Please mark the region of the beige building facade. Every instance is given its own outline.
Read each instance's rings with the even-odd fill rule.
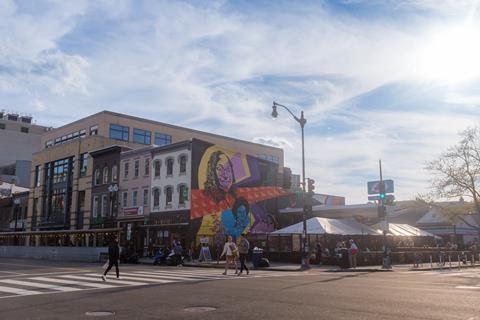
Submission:
[[[89,152],[112,145],[124,145],[135,149],[142,148],[148,145],[165,145],[195,138],[231,148],[247,154],[255,155],[279,163],[279,168],[283,168],[283,149],[272,147],[214,134],[172,125],[147,119],[107,111],[103,111],[44,133],[41,138],[42,150],[32,155],[32,178],[30,189],[27,223],[27,230],[41,230],[90,229],[92,199],[91,195],[92,183],[92,160],[89,156]]]

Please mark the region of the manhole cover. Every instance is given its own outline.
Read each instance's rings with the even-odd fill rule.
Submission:
[[[184,308],[185,311],[190,312],[199,312],[197,313],[204,312],[208,312],[217,310],[217,308],[216,307],[202,306],[195,306],[193,307],[188,307]]]
[[[115,314],[115,312],[111,311],[90,311],[85,313],[86,316],[97,317],[101,317],[114,316]]]

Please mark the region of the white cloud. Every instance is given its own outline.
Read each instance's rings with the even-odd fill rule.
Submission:
[[[10,108],[28,112],[32,106],[44,124],[58,125],[103,109],[109,109],[236,137],[285,147],[286,164],[300,172],[300,136],[298,124],[284,111],[275,123],[270,118],[272,99],[293,107],[297,114],[303,108],[307,118],[307,145],[308,173],[315,178],[320,192],[346,195],[349,202],[361,202],[364,197],[364,181],[375,178],[377,158],[385,159],[385,165],[402,183],[396,187],[400,197],[411,197],[413,185],[421,191],[425,186],[426,176],[422,169],[424,162],[455,141],[456,132],[473,121],[462,113],[476,96],[470,92],[446,88],[445,101],[459,103],[455,110],[438,113],[434,109],[413,111],[400,102],[397,110],[380,112],[357,108],[352,101],[380,86],[418,79],[418,48],[429,41],[437,12],[445,15],[447,8],[455,12],[450,20],[440,20],[446,25],[453,24],[470,10],[465,5],[456,8],[450,3],[406,1],[398,4],[399,8],[409,7],[432,11],[432,16],[417,18],[413,14],[407,24],[387,18],[361,19],[344,14],[338,16],[314,4],[295,5],[270,3],[258,10],[239,8],[228,2],[140,2],[134,1],[60,2],[36,14],[22,11],[6,0],[0,10],[7,17],[0,19],[0,87]],[[315,132],[328,125],[327,119],[335,119],[350,129],[344,133],[330,132],[326,135]],[[379,97],[378,104],[384,99],[397,99],[393,92],[390,97]]]

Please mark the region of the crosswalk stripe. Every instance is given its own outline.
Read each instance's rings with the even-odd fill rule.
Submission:
[[[224,279],[225,277],[226,276],[221,276],[217,274],[215,275],[193,275],[189,274],[173,273],[157,273],[153,274],[149,272],[141,271],[134,271],[133,273],[138,276],[142,275],[146,275],[154,277],[170,277],[186,279],[198,280],[203,279]]]
[[[122,277],[127,276],[134,277],[138,277],[149,278],[158,279],[179,280],[192,281],[205,279],[205,277],[187,277],[181,276],[161,275],[153,275],[141,273],[135,273],[137,272],[131,273],[124,273],[124,271],[121,275]]]
[[[60,277],[64,278],[73,279],[89,281],[101,281],[100,277],[97,273],[98,280],[95,279],[90,276],[91,277],[89,277],[85,275],[79,276],[65,275]],[[109,283],[122,284],[134,286],[143,286],[148,284],[149,283],[139,282],[127,281],[119,280],[115,280],[115,282],[109,281]]]
[[[20,289],[16,288],[1,286],[0,287],[0,292],[13,293],[19,295],[36,295],[41,294],[44,292],[37,291]]]
[[[461,289],[467,289],[480,290],[480,286],[457,286],[454,288]]]
[[[123,281],[123,279],[130,280],[136,280],[145,282],[166,283],[174,282],[175,281],[163,279],[154,279],[150,278],[150,279],[143,277],[137,277],[123,276],[121,273],[120,276],[122,280],[113,280],[116,282]],[[88,279],[87,277],[98,277],[98,274],[97,274],[91,273],[93,274],[85,274],[82,276],[87,276],[84,278]]]
[[[63,278],[74,279],[88,281],[92,282],[93,281],[99,282],[102,280],[98,278],[99,276],[100,275],[96,275],[97,277],[97,279],[95,279],[91,277],[89,277],[84,274],[80,275],[82,276],[72,275],[66,275],[60,276]],[[107,285],[106,285],[98,283],[98,286],[102,285],[103,286],[107,286],[111,288],[114,287],[119,287],[117,286],[111,285],[112,282],[108,282],[111,284]],[[119,284],[121,283],[116,282]]]
[[[77,281],[62,279],[51,278],[45,277],[35,277],[30,279],[47,282],[60,283],[64,284],[77,285],[86,287],[97,288],[116,288],[116,286],[106,284],[94,283]]]
[[[77,288],[55,285],[39,283],[32,282],[28,281],[14,280],[0,280],[1,283],[11,284],[37,288],[52,289],[52,290],[68,292],[82,290],[78,288]]]

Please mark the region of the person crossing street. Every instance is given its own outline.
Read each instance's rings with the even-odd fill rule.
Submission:
[[[102,280],[106,282],[106,276],[107,274],[113,266],[115,266],[117,279],[119,279],[119,267],[118,265],[120,253],[119,255],[119,248],[118,241],[115,237],[111,242],[108,248],[109,263],[107,268],[102,276]]]
[[[249,274],[249,270],[245,264],[249,250],[250,246],[249,242],[244,234],[242,234],[240,238],[239,247],[238,245],[240,264],[241,264],[240,271],[238,274],[239,277],[242,273],[245,268],[247,275]]]

